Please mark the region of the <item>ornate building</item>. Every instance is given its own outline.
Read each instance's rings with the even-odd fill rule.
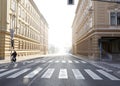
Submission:
[[[24,56],[38,54],[47,54],[48,50],[48,25],[45,19],[40,12],[35,4],[33,0],[0,0],[0,59],[5,59],[6,57],[10,57],[11,52],[14,50],[16,50],[18,54],[18,56]]]
[[[117,60],[120,56],[120,4],[118,3],[103,2],[99,1],[87,0],[79,0],[78,7],[77,5],[76,14],[73,23],[72,27],[73,29],[73,33],[72,31],[73,37],[72,35],[73,42],[72,40],[73,46],[73,53],[75,54],[79,54],[87,56],[90,58],[98,59],[98,57],[101,59],[105,59],[110,58],[108,59],[113,59],[117,58]]]

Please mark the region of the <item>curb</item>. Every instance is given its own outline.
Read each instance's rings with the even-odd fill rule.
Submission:
[[[31,55],[29,56],[17,57],[15,58],[17,58],[17,62],[24,61],[24,60],[28,60],[36,58],[39,58],[44,56],[45,58],[45,55]],[[5,57],[9,59],[1,60],[0,61],[0,65],[7,64],[11,62],[10,57]]]

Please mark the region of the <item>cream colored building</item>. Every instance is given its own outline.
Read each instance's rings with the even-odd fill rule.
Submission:
[[[18,54],[18,56],[25,56],[37,54],[47,54],[48,50],[48,25],[45,19],[40,12],[35,4],[33,0],[0,0],[0,59],[5,59],[5,57],[10,57],[11,52],[14,50],[16,50]],[[11,44],[11,40],[14,40],[14,44],[12,42]],[[12,44],[14,45],[12,46],[11,46]]]
[[[86,0],[79,0],[78,5],[77,7],[75,16],[72,27],[73,28],[72,32],[73,36],[72,40],[73,52],[74,54],[78,54],[87,56],[90,58],[98,59],[98,57],[101,58],[106,59],[108,58],[117,59],[115,58],[119,59],[120,57],[120,4],[116,3],[102,2],[98,1]]]

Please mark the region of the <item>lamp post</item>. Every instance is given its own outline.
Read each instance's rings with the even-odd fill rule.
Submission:
[[[15,14],[11,15],[11,22],[10,35],[10,41],[11,48],[10,51],[11,49],[10,57],[12,53],[12,51],[14,48],[14,34],[15,30],[14,32],[15,26]],[[11,61],[11,58],[10,59]]]
[[[15,49],[14,48],[14,29],[10,29],[10,36],[11,44],[11,48]]]
[[[12,3],[12,8],[13,14],[11,14],[11,21],[10,34],[10,40],[11,48],[11,52],[12,54],[12,50],[14,49],[14,33],[16,28],[17,20],[15,19],[17,14],[17,10],[18,4],[20,0],[16,0],[16,2],[15,1],[13,5]],[[17,4],[15,3],[17,2]],[[16,12],[16,13],[15,14],[15,12]]]

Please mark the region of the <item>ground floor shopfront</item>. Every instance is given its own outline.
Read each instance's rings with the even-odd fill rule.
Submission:
[[[74,48],[73,48],[76,54],[84,55],[87,56],[92,59],[120,59],[120,33],[119,29],[118,31],[110,30],[112,31],[108,30],[110,31],[105,30],[107,31],[101,31],[103,30],[99,31],[97,30],[92,32],[88,34],[87,34],[76,43],[76,47],[75,45]]]

